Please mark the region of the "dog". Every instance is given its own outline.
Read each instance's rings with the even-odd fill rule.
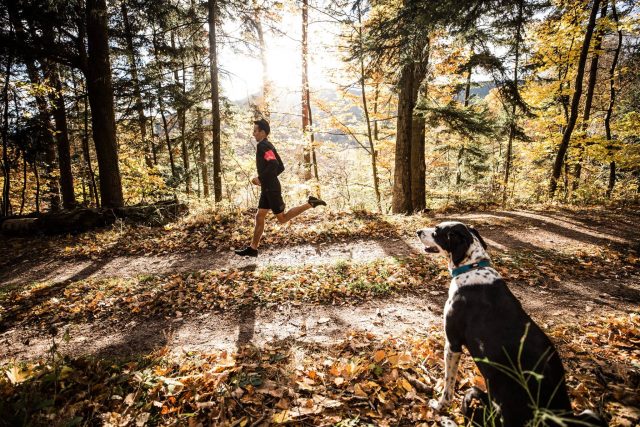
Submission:
[[[438,412],[448,407],[453,397],[457,372],[463,346],[467,348],[484,378],[488,393],[473,387],[463,401],[463,413],[467,411],[470,403],[475,397],[490,415],[475,419],[475,425],[503,425],[507,427],[522,427],[528,424],[547,425],[606,425],[590,411],[577,416],[573,415],[565,381],[565,372],[560,358],[551,340],[523,309],[519,301],[511,292],[499,273],[492,267],[486,244],[476,229],[459,222],[442,222],[435,227],[418,230],[417,234],[427,253],[439,253],[447,256],[452,277],[444,312],[445,350],[445,375],[443,392],[439,399],[430,401],[430,405]],[[555,423],[560,418],[564,424]]]

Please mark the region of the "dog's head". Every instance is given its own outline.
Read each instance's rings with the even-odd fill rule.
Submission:
[[[447,255],[454,266],[458,266],[469,257],[471,262],[478,261],[475,258],[487,258],[485,250],[487,246],[477,230],[460,222],[442,222],[434,228],[426,228],[417,231],[417,235],[425,247],[425,251],[431,253],[441,253]]]

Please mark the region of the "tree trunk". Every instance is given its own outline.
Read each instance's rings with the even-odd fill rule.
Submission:
[[[135,107],[138,117],[138,124],[143,147],[145,154],[145,163],[150,169],[153,165],[151,154],[152,151],[147,138],[147,130],[146,125],[147,119],[144,113],[144,104],[142,98],[138,73],[137,64],[136,51],[133,42],[133,31],[130,23],[126,1],[122,1],[121,6],[122,20],[123,18],[124,35],[127,46],[127,56],[130,68],[135,102]]]
[[[423,117],[413,116],[412,121],[411,152],[411,190],[412,212],[422,212],[426,207],[426,200],[425,177],[426,168],[425,159],[425,120]],[[420,86],[421,78],[415,82]]]
[[[172,176],[175,180],[177,177],[177,173],[173,156],[173,150],[171,142],[170,133],[167,120],[165,115],[162,101],[159,101],[160,113],[162,121],[164,134],[169,156],[171,170],[172,172]]]
[[[55,64],[49,64],[48,71],[49,77],[56,91],[56,94],[50,93],[50,101],[53,107],[53,115],[56,126],[56,133],[55,137],[57,145],[59,167],[60,173],[60,187],[62,196],[62,200],[64,209],[73,209],[76,205],[71,164],[70,146],[66,112],[62,84],[60,78],[58,66]]]
[[[98,161],[101,199],[103,208],[123,207],[124,203],[118,159],[113,94],[109,53],[107,20],[108,16],[106,0],[87,0],[86,6],[87,16],[88,62],[86,69],[87,86],[92,115],[92,124],[93,136]]]
[[[90,200],[95,200],[96,207],[100,208],[100,200],[98,194],[94,171],[92,166],[90,153],[89,142],[88,120],[89,116],[88,101],[88,96],[84,95],[84,131],[82,137],[82,147],[83,155],[87,169],[87,172],[89,180],[89,192]]]
[[[373,111],[374,117],[376,117],[374,120],[373,127],[373,139],[376,141],[380,140],[379,139],[379,128],[378,123],[377,116],[379,104],[379,83],[376,82],[374,92],[374,100]]]
[[[309,91],[307,89],[307,101],[309,117],[310,132],[310,149],[312,158],[312,162],[314,174],[317,186],[317,194],[318,198],[321,198],[320,193],[319,179],[318,172],[317,161],[315,149],[315,140],[313,130],[313,121]]]
[[[218,69],[217,58],[217,46],[216,29],[218,12],[217,11],[217,0],[208,0],[209,47],[211,90],[212,114],[212,138],[213,160],[213,171],[214,201],[217,203],[222,201],[221,150],[221,122],[219,100]]]
[[[609,166],[609,176],[608,185],[605,197],[610,198],[614,188],[616,180],[616,164],[613,158],[612,147],[611,145],[612,137],[610,122],[616,97],[615,82],[615,73],[622,45],[623,37],[622,32],[618,26],[619,20],[615,4],[615,0],[612,0],[612,15],[616,24],[617,29],[618,41],[609,72],[609,78],[610,100],[604,122],[606,137],[608,144],[607,148],[611,158]]]
[[[516,113],[517,109],[515,101],[512,106],[508,143],[506,153],[504,182],[502,202],[503,208],[506,204],[508,193],[508,184],[510,176],[513,150],[513,143],[516,127]],[[523,0],[518,2],[518,24],[516,29],[515,52],[514,74],[514,78],[513,82],[515,91],[518,92],[518,72],[519,62],[521,33],[523,22]]]
[[[36,181],[36,190],[35,199],[36,209],[36,213],[40,213],[40,180],[38,171],[35,159],[33,162],[33,168]]]
[[[60,204],[58,184],[54,173],[56,160],[56,156],[53,138],[50,131],[50,113],[46,98],[41,94],[34,95],[38,112],[38,117],[41,137],[44,141],[45,145],[45,170],[46,180],[48,184],[48,194],[50,201],[49,211],[56,211],[60,209]],[[17,5],[15,1],[8,1],[7,3],[9,18],[19,38],[26,40],[26,30],[19,15]],[[41,82],[40,74],[33,59],[34,58],[26,58],[24,62],[27,69],[27,74],[32,84],[39,86]]]
[[[556,158],[553,166],[549,189],[549,196],[553,199],[557,186],[557,182],[561,174],[562,167],[572,133],[576,123],[578,113],[578,109],[582,91],[582,85],[587,57],[591,39],[595,25],[596,18],[600,3],[600,0],[593,0],[589,21],[587,26],[582,48],[578,63],[578,67],[574,87],[574,92],[572,100],[570,116],[560,144]]]
[[[304,143],[303,148],[303,166],[302,177],[305,182],[311,179],[311,154],[309,145],[307,143],[307,133],[310,131],[309,126],[309,108],[307,94],[309,89],[308,76],[308,0],[302,0],[302,86],[301,110],[302,122],[302,130]]]
[[[256,0],[253,0],[253,10],[254,14],[253,19],[258,37],[258,40],[260,52],[260,57],[262,65],[262,84],[263,88],[262,101],[260,108],[262,116],[267,120],[270,120],[270,114],[271,82],[269,77],[266,44],[265,44],[263,27],[261,20],[261,14],[264,11],[258,7]]]
[[[9,216],[11,212],[10,195],[10,172],[8,156],[8,130],[9,116],[8,112],[9,98],[9,86],[11,74],[11,57],[7,57],[7,61],[5,73],[5,80],[3,90],[3,113],[2,136],[2,141],[3,151],[2,158],[3,180],[2,209],[0,215],[5,216]],[[23,205],[24,203],[24,195],[23,197]]]
[[[161,116],[163,129],[168,152],[173,179],[177,181],[177,173],[173,156],[173,151],[169,131],[168,123],[165,115],[163,99],[164,94],[162,92],[162,84],[160,80],[158,80],[157,88],[158,94],[158,102],[159,112]],[[153,45],[154,57],[157,63],[160,63],[156,30],[154,25],[153,29],[152,44]]]
[[[196,109],[197,117],[197,130],[199,149],[199,160],[202,176],[202,184],[204,197],[207,198],[209,197],[209,184],[208,171],[206,159],[206,147],[205,143],[203,123],[202,112],[200,109]]]
[[[153,165],[156,166],[158,165],[158,158],[157,147],[155,143],[154,126],[154,121],[152,118],[149,122],[151,133],[151,137],[149,140],[151,148],[153,159]]]
[[[377,208],[379,213],[382,213],[381,200],[377,170],[377,161],[376,150],[373,138],[366,94],[366,92],[364,58],[360,54],[360,79],[363,110],[365,116],[367,129],[367,136],[370,150],[373,181]],[[359,41],[361,46],[363,45],[362,27],[360,25],[358,28]],[[361,24],[361,15],[360,3],[357,3],[358,11],[358,23]],[[373,109],[377,108],[376,104]]]
[[[180,142],[183,165],[185,176],[185,184],[186,194],[189,195],[191,190],[191,178],[189,168],[190,168],[185,136],[186,126],[186,111],[182,100],[178,102],[177,111],[177,115],[180,132]],[[183,101],[186,93],[185,70],[185,65],[183,59],[182,62],[183,83],[181,85],[180,83],[179,75],[177,67],[173,70],[175,85],[177,86],[181,86],[183,97]],[[173,51],[176,52],[175,37],[173,30],[171,33],[171,46]]]
[[[463,144],[458,152],[456,174],[456,187],[460,187],[462,179],[462,169],[464,154],[466,148],[463,140]],[[468,107],[469,103],[471,83],[472,71],[472,67],[468,67],[468,72],[465,86],[464,107]]]
[[[426,49],[414,49],[422,55],[426,54],[420,62],[412,62],[403,66],[399,81],[399,93],[396,142],[393,192],[392,203],[392,212],[408,214],[425,208],[425,160],[424,156],[425,138],[425,122],[423,118],[414,117],[413,111],[418,99],[421,84],[426,74],[429,56],[429,40],[427,40]]]
[[[23,214],[23,212],[26,200],[27,175],[27,161],[25,155],[23,151],[23,184],[21,192],[21,203],[19,212],[19,216]]]
[[[411,195],[411,143],[414,101],[413,93],[418,91],[414,89],[415,83],[413,73],[413,64],[405,64],[402,69],[399,82],[399,92],[395,160],[393,193],[392,202],[392,213],[409,213],[413,211]]]
[[[191,193],[191,175],[188,149],[186,141],[186,117],[187,111],[183,106],[179,112],[179,118],[183,164],[185,172],[185,183],[187,196]],[[186,99],[186,69],[184,61],[182,63],[182,89],[183,99]]]
[[[599,57],[599,52],[602,46],[602,41],[604,28],[600,27],[594,34],[594,51],[591,58],[588,83],[582,122],[581,130],[585,137],[586,137],[592,104],[594,91],[596,85]],[[574,180],[572,184],[572,191],[578,190],[582,169],[582,163],[584,152],[584,141],[580,141],[578,144],[577,162],[575,166]],[[606,17],[608,2],[604,0],[602,5],[600,14],[601,18]]]

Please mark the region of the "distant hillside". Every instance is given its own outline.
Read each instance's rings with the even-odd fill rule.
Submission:
[[[496,87],[495,83],[492,81],[485,82],[478,82],[473,84],[470,91],[470,95],[478,99],[484,99],[489,93],[492,89]],[[464,97],[464,89],[458,93],[458,99],[462,100]]]
[[[289,128],[292,132],[300,126],[300,118],[301,98],[300,93],[281,88],[275,88],[272,104],[272,121]],[[346,102],[340,95],[339,91],[326,88],[312,92],[312,113],[314,121],[325,121],[329,115],[317,107],[318,100],[322,104],[328,105]],[[493,81],[474,83],[471,89],[471,95],[477,99],[484,99],[495,86]],[[340,143],[355,144],[349,136],[344,135],[338,130],[328,129],[322,135],[322,139]],[[360,107],[356,105],[348,106],[343,104],[341,114],[350,113],[351,123],[364,121],[363,113]],[[250,103],[255,103],[259,98],[260,94],[256,93],[246,98],[231,102],[241,109],[249,108]],[[360,90],[351,88],[350,93],[356,97],[360,97]],[[462,100],[464,96],[464,90],[457,95],[457,100]]]

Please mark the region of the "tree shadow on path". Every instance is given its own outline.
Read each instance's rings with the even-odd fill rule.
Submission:
[[[238,335],[236,341],[236,347],[239,351],[243,347],[251,343],[253,339],[255,331],[256,315],[256,304],[255,299],[254,284],[252,283],[248,288],[236,312],[236,320],[238,327]],[[241,271],[250,272],[256,271],[257,267],[257,263],[252,263],[240,268]]]

